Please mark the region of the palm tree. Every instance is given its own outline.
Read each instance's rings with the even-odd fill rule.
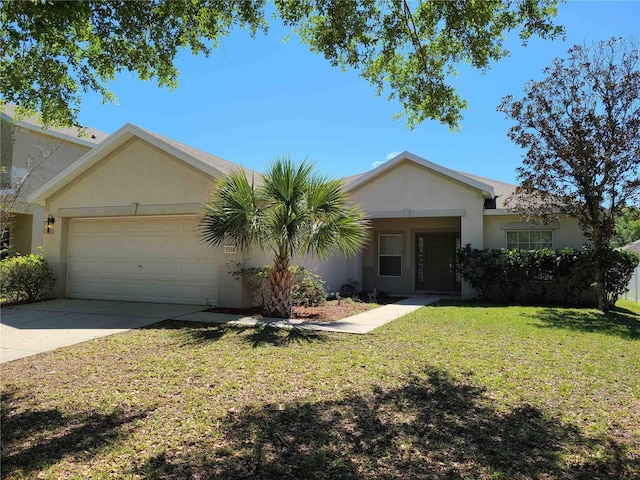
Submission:
[[[244,170],[233,171],[214,185],[211,201],[204,205],[206,209],[200,223],[202,240],[213,246],[218,246],[226,240],[231,240],[243,248],[256,243],[265,251],[273,252],[273,265],[268,274],[268,285],[271,294],[266,306],[266,314],[286,318],[291,316],[293,301],[293,276],[290,268],[292,256],[309,254],[318,258],[325,259],[336,250],[340,250],[346,255],[353,255],[362,249],[368,237],[369,222],[363,210],[357,205],[351,204],[340,180],[333,180],[313,173],[313,165],[305,161],[297,167],[290,158],[277,158],[257,185],[249,181]]]

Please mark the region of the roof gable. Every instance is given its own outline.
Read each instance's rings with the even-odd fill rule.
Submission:
[[[362,185],[371,181],[383,175],[397,165],[406,160],[442,175],[472,188],[480,191],[485,198],[495,198],[495,192],[493,186],[479,180],[434,163],[420,157],[409,152],[404,151],[371,171],[344,179],[345,184],[347,191],[353,191]]]
[[[28,201],[32,203],[43,203],[44,200],[63,188],[79,176],[101,161],[112,152],[133,138],[138,138],[145,141],[159,149],[214,178],[219,178],[235,169],[242,168],[241,166],[206,153],[132,124],[128,122],[104,141],[88,152],[70,166],[29,196]],[[245,169],[246,172],[251,173],[251,171]]]

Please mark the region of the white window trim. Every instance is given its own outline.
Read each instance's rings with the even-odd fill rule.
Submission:
[[[504,235],[505,243],[505,248],[509,249],[507,239],[510,232],[551,232],[551,245],[550,249],[555,249],[555,230],[547,228],[545,229],[513,229],[505,230],[505,237]]]
[[[378,277],[385,278],[402,278],[402,266],[404,245],[403,242],[403,234],[397,233],[389,233],[387,234],[379,234],[378,237],[377,266],[378,264]],[[400,275],[382,275],[380,272],[380,258],[383,256],[387,256],[400,257]],[[380,252],[380,240],[383,236],[387,237],[391,236],[400,237],[400,241],[401,251],[400,255],[390,255],[386,254],[382,255]]]

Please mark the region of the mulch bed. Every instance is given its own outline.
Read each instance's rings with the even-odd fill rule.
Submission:
[[[318,306],[293,306],[293,318],[324,322],[330,322],[339,320],[388,304],[395,303],[407,297],[385,297],[378,299],[378,303],[371,303],[357,302],[350,300],[330,300]],[[219,313],[225,313],[242,315],[260,317],[263,313],[259,307],[245,308],[238,308],[216,307],[208,310],[208,312]]]

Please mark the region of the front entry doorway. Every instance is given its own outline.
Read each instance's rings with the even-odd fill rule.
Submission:
[[[417,233],[415,238],[416,252],[415,258],[416,284],[415,289],[438,292],[460,292],[460,280],[456,272],[456,250],[460,244],[460,234],[453,232],[435,232],[433,233]]]

